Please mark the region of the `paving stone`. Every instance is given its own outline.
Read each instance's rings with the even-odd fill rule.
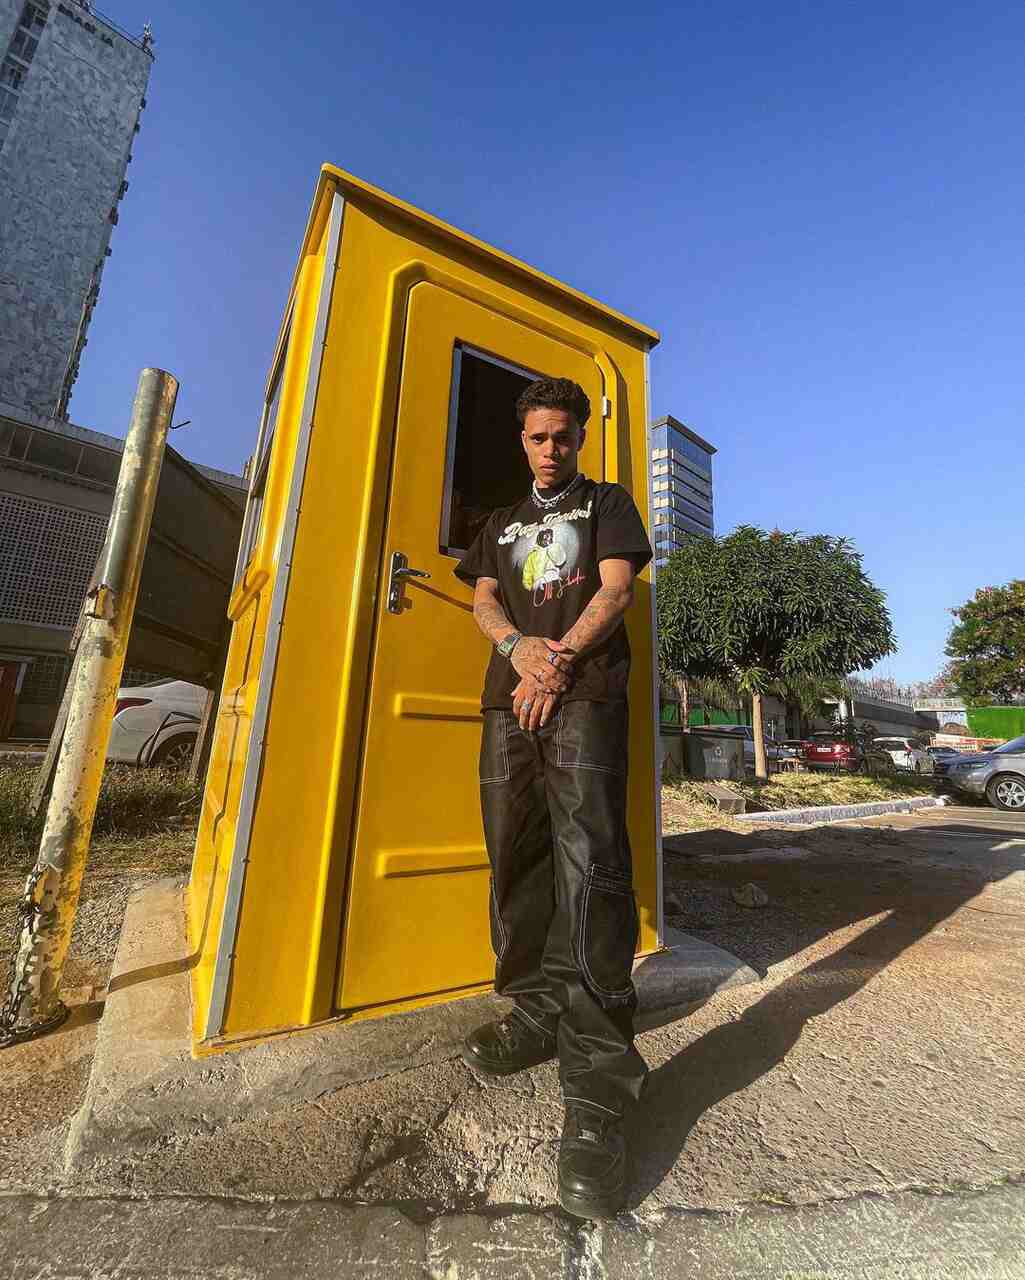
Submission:
[[[560,1280],[570,1274],[570,1260],[576,1233],[568,1222],[552,1215],[514,1213],[496,1217],[472,1214],[447,1216],[434,1222],[427,1231],[427,1274],[434,1280]]]
[[[584,1249],[590,1276],[610,1280],[629,1276],[633,1280],[793,1280],[1020,1280],[1025,1274],[1025,1188],[1008,1185],[992,1191],[958,1196],[932,1196],[908,1192],[888,1198],[862,1197],[846,1202],[799,1209],[760,1210],[731,1216],[672,1212],[650,1230],[623,1220],[596,1226]]]
[[[348,1280],[386,1276],[398,1279],[423,1276],[424,1230],[391,1208],[361,1207],[350,1208],[321,1202],[275,1203],[186,1198],[126,1200],[100,1198],[43,1200],[27,1197],[5,1199],[0,1212],[0,1274],[13,1280],[72,1280],[97,1280],[115,1275],[121,1280],[296,1280],[300,1277],[344,1277]]]

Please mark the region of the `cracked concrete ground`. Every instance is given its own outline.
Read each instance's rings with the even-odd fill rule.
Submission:
[[[666,860],[666,888],[675,901],[671,924],[722,945],[766,974],[762,983],[720,994],[681,1022],[641,1036],[640,1045],[652,1068],[650,1088],[632,1125],[634,1175],[630,1214],[595,1237],[555,1210],[555,1162],[561,1111],[554,1065],[499,1082],[476,1078],[458,1059],[345,1087],[258,1120],[245,1118],[194,1137],[129,1148],[82,1180],[65,1176],[58,1158],[91,1028],[84,1020],[64,1035],[7,1052],[0,1094],[5,1221],[24,1223],[33,1195],[147,1197],[160,1222],[171,1197],[223,1196],[222,1213],[255,1213],[253,1235],[282,1195],[361,1230],[388,1213],[415,1224],[424,1253],[395,1275],[671,1275],[666,1258],[687,1259],[686,1275],[784,1277],[789,1239],[792,1278],[943,1276],[921,1206],[952,1191],[950,1257],[969,1259],[950,1276],[1025,1276],[1021,1240],[999,1228],[1019,1252],[1000,1257],[993,1219],[972,1217],[980,1188],[1021,1219],[1017,1181],[1025,1169],[1025,1090],[1020,1031],[1025,1011],[1021,950],[1025,934],[1025,824],[985,810],[949,810],[803,831],[705,832],[678,838]],[[908,1270],[896,1270],[892,1248],[829,1260],[811,1225],[828,1221],[850,1233],[867,1203],[908,1206]],[[729,890],[752,880],[768,892],[769,906],[755,911],[736,905]],[[65,1081],[49,1116],[26,1105],[35,1085]],[[503,1230],[544,1241],[533,1256],[494,1241]],[[638,1249],[629,1273],[613,1262],[620,1238]],[[341,1274],[364,1274],[340,1236]],[[167,1275],[246,1275],[260,1272],[184,1269]],[[777,1261],[752,1270],[770,1235]],[[729,1263],[728,1240],[749,1252]],[[971,1270],[985,1256],[993,1269]]]

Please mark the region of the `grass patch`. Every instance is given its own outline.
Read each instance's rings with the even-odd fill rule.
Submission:
[[[838,804],[846,805],[905,798],[929,793],[934,789],[931,779],[901,775],[870,776],[810,772],[775,774],[764,784],[751,779],[708,782],[686,779],[664,784],[662,790],[663,828],[665,835],[714,827],[740,831],[746,829],[740,820],[728,817],[717,809],[709,791],[713,785],[730,791],[747,799],[749,813]]]
[[[750,809],[769,810],[839,804],[844,805],[903,798],[931,793],[934,789],[931,779],[901,775],[856,775],[810,772],[806,773],[781,773],[772,776],[766,784],[751,780],[728,782],[723,784],[748,799]]]
[[[130,847],[160,860],[156,850],[162,844],[177,850],[185,837],[190,844],[200,801],[200,791],[189,783],[186,773],[157,769],[140,769],[129,765],[109,764],[104,773],[93,829],[94,848],[103,845],[105,859],[123,860],[120,851]],[[0,868],[25,868],[36,855],[43,820],[30,818],[28,807],[36,775],[35,767],[0,768]]]

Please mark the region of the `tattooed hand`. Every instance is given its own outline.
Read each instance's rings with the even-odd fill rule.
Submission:
[[[549,722],[561,698],[560,694],[545,691],[530,677],[523,677],[513,692],[513,709],[522,730],[533,732],[542,727]]]
[[[543,688],[551,692],[562,693],[569,685],[573,651],[560,642],[533,636],[525,636],[516,644],[511,656],[512,666],[521,677],[531,677]]]

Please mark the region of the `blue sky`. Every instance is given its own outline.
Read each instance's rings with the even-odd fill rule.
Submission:
[[[335,162],[660,329],[664,341],[652,356],[652,412],[671,412],[716,444],[717,530],[741,523],[849,535],[891,603],[901,650],[882,669],[902,680],[928,677],[939,667],[951,608],[982,586],[1022,576],[1025,243],[1021,57],[1025,12],[1018,4],[736,3],[608,5],[354,4],[104,0],[113,18],[133,31],[151,21],[158,53],[121,217],[70,413],[76,422],[121,434],[139,367],[157,363],[180,376],[179,417],[194,421],[173,443],[194,460],[237,471],[253,445],[264,378],[319,164]]]

